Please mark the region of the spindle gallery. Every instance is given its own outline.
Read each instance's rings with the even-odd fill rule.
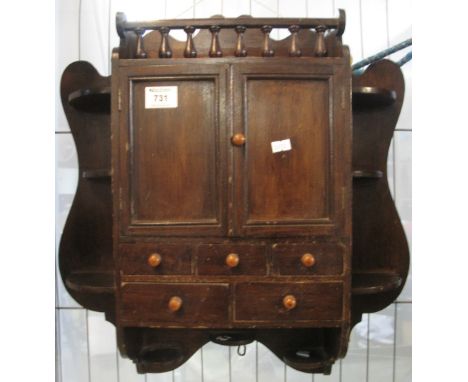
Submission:
[[[78,151],[80,177],[78,188],[62,237],[59,254],[61,275],[70,294],[86,308],[102,312],[115,325],[120,353],[134,361],[140,373],[164,372],[179,367],[207,342],[238,347],[259,340],[289,366],[303,372],[329,374],[334,363],[346,354],[351,329],[361,320],[362,314],[380,310],[397,299],[407,276],[409,260],[408,246],[387,183],[386,157],[405,93],[400,66],[386,59],[373,63],[362,73],[353,75],[348,47],[342,44],[346,14],[340,10],[338,18],[221,18],[128,22],[122,12],[117,14],[117,31],[121,44],[112,51],[112,76],[102,78],[88,62],[76,61],[67,67],[61,79],[61,99]],[[279,41],[269,37],[273,29],[286,30],[289,36]],[[175,40],[169,32],[184,30],[186,41]]]

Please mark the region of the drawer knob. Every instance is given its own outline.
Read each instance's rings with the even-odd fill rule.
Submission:
[[[304,266],[308,268],[312,267],[315,265],[316,261],[315,256],[310,253],[306,253],[301,257],[301,261]]]
[[[236,146],[242,146],[245,144],[246,140],[245,135],[241,133],[237,133],[233,135],[231,139],[232,144]]]
[[[179,311],[182,306],[182,302],[183,303],[181,298],[177,296],[174,296],[170,298],[168,305],[168,307],[171,312],[175,312]]]
[[[297,303],[296,298],[292,295],[286,295],[283,299],[283,305],[287,310],[291,310],[295,308]]]
[[[161,255],[157,253],[152,253],[148,258],[148,263],[151,267],[155,268],[159,266],[162,260],[162,259]]]
[[[234,253],[231,253],[226,256],[226,260],[225,261],[228,267],[230,268],[234,268],[238,266],[240,260],[238,254]]]

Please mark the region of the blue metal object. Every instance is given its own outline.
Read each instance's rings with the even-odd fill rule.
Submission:
[[[358,62],[352,66],[354,76],[355,75],[361,75],[364,71],[364,67],[369,65],[384,58],[389,55],[405,48],[412,45],[412,38],[411,38],[384,50],[372,56],[366,58]],[[412,59],[412,50],[396,63],[400,66],[404,65],[404,64]]]
[[[404,65],[406,63],[412,59],[412,51],[411,51],[408,53],[398,61],[397,62],[397,63],[400,67]]]

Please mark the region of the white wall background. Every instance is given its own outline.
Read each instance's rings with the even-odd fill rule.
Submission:
[[[411,306],[411,274],[403,291],[396,302],[381,312],[364,316],[362,322],[353,329],[347,357],[335,365],[330,376],[304,374],[287,367],[262,345],[257,343],[250,344],[244,357],[238,356],[235,349],[208,343],[179,369],[165,374],[137,375],[133,363],[120,357],[117,349],[114,326],[104,320],[103,314],[85,310],[68,295],[58,276],[56,291],[56,381],[71,382],[275,382],[411,382]],[[336,16],[338,7],[346,10],[347,20],[344,42],[349,45],[355,62],[411,36],[411,1],[405,0],[172,0],[56,0],[56,86],[58,90],[62,72],[69,63],[78,60],[86,60],[92,63],[102,75],[110,75],[110,54],[112,47],[119,45],[115,27],[115,12],[124,11],[130,20],[203,17],[219,14],[232,18],[245,13],[258,17],[307,17]],[[406,83],[405,101],[391,147],[388,163],[389,183],[404,227],[411,245],[411,152],[412,130],[411,76],[412,66],[411,62],[403,67]],[[76,150],[60,102],[57,89],[55,129],[56,163],[56,225],[57,249],[61,233],[74,196],[78,176]],[[398,53],[391,58],[398,59],[404,53]]]

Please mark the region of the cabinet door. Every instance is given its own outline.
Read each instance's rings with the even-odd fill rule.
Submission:
[[[296,64],[255,66],[246,64],[234,67],[234,134],[241,133],[245,138],[245,144],[232,146],[234,162],[234,187],[235,235],[335,235],[342,234],[345,203],[350,192],[350,124],[345,123],[349,105],[349,85],[342,75],[344,65],[321,65],[305,64],[298,61]]]
[[[133,66],[120,68],[121,109],[119,127],[120,156],[121,234],[152,235],[220,235],[226,232],[225,206],[227,202],[225,194],[225,149],[220,149],[220,142],[225,142],[226,75],[228,67],[223,65],[169,65],[155,66]]]

